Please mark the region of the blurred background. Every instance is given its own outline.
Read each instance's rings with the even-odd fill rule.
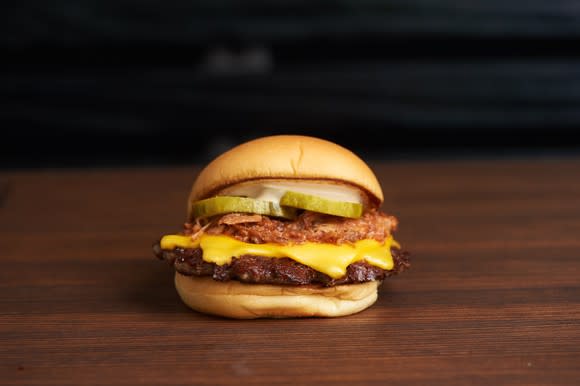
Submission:
[[[255,1],[208,0],[196,1],[138,1],[26,0],[3,6],[0,42],[2,54],[0,126],[3,135],[0,167],[10,168],[166,165],[205,162],[235,144],[264,134],[297,133],[321,136],[347,146],[368,159],[452,158],[549,154],[580,154],[580,7],[576,0],[464,0]]]

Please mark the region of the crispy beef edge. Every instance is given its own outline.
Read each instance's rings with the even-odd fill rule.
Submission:
[[[348,266],[346,275],[338,279],[333,279],[329,276],[288,258],[272,258],[250,255],[245,255],[232,259],[231,263],[220,265],[203,261],[201,248],[190,249],[178,248],[171,250],[162,250],[157,242],[153,247],[154,253],[159,259],[167,261],[179,273],[190,276],[211,276],[214,280],[223,281],[236,280],[244,283],[286,285],[320,285],[328,287],[344,284],[361,283],[376,280],[381,281],[388,277],[398,274],[410,267],[409,252],[395,248],[391,248],[394,264],[393,270],[384,270],[364,262],[357,262]]]

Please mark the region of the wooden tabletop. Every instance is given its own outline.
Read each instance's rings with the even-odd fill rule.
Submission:
[[[182,304],[173,288],[173,269],[153,256],[150,245],[161,235],[179,230],[184,219],[186,197],[198,167],[143,169],[44,170],[40,171],[0,172],[0,385],[160,384],[239,385],[243,384],[512,385],[580,385],[580,158],[373,163],[386,195],[384,210],[400,218],[397,238],[412,254],[412,269],[383,283],[376,305],[361,313],[344,318],[235,321],[198,314]]]

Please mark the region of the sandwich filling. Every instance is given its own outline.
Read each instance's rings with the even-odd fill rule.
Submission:
[[[400,250],[398,243],[391,236],[397,225],[397,219],[374,209],[370,209],[357,218],[349,218],[307,211],[302,212],[294,220],[282,219],[256,214],[231,213],[196,222],[186,223],[181,234],[164,236],[154,247],[155,255],[173,265],[177,271],[185,275],[210,276],[217,280],[236,280],[249,283],[300,285],[310,284],[329,286],[378,280],[399,273],[409,266],[407,253]]]

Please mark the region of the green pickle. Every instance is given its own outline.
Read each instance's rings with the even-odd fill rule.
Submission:
[[[363,205],[359,203],[332,200],[316,196],[291,191],[287,191],[282,197],[280,201],[280,205],[283,206],[293,207],[316,212],[350,218],[359,218],[363,212]]]
[[[296,218],[296,210],[293,208],[285,207],[273,202],[244,197],[230,196],[217,196],[199,201],[192,204],[191,212],[194,218],[203,218],[223,214],[235,212],[246,213],[251,213],[290,219]]]

